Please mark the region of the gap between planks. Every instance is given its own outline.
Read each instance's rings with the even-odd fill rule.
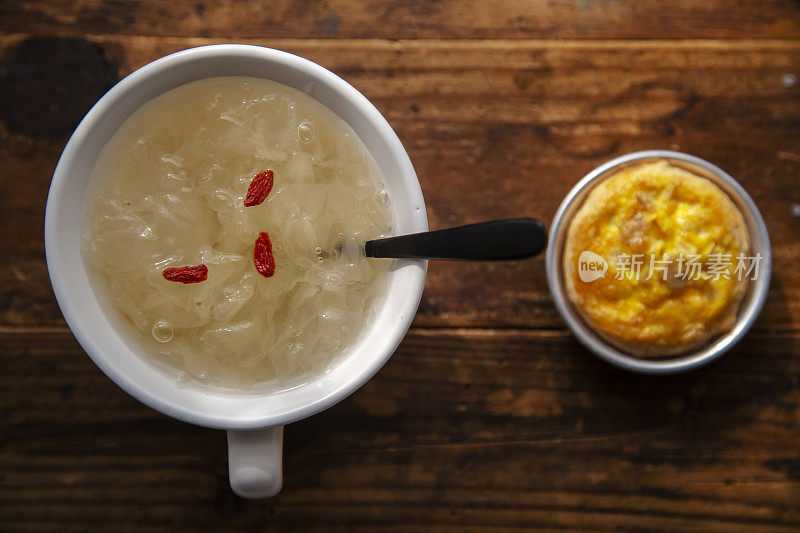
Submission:
[[[410,47],[427,48],[436,48],[444,46],[458,48],[490,47],[496,49],[538,48],[543,47],[565,49],[627,48],[634,49],[672,48],[691,49],[703,48],[712,49],[760,48],[781,49],[800,49],[800,37],[793,39],[682,39],[678,38],[642,39],[442,39],[425,38],[421,39],[361,39],[351,38],[341,39],[287,38],[239,38],[234,35],[209,37],[158,36],[105,34],[96,34],[77,32],[53,32],[42,34],[14,33],[0,35],[0,46],[9,46],[30,37],[47,37],[80,38],[99,41],[134,41],[156,43],[185,43],[192,46],[199,46],[211,44],[231,44],[231,40],[235,40],[237,44],[263,44],[292,46],[309,45],[356,48],[366,46],[388,49]]]

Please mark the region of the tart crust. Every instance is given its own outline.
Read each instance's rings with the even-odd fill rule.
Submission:
[[[663,159],[622,168],[605,179],[590,192],[569,225],[563,258],[564,277],[568,298],[586,322],[604,339],[634,356],[648,358],[674,356],[700,347],[733,328],[741,301],[748,285],[749,237],[742,214],[727,194],[709,180]],[[585,250],[598,255],[608,263],[604,276],[586,280],[580,276],[579,259]]]

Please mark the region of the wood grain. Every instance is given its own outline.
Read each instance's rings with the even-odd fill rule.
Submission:
[[[601,0],[445,0],[440,2],[383,0],[213,0],[17,0],[0,4],[0,261],[0,529],[4,531],[445,531],[800,531],[800,297],[800,218],[791,214],[800,202],[800,4],[795,0],[655,0],[628,2]],[[668,148],[696,154],[726,169],[745,186],[765,216],[776,260],[766,307],[754,329],[733,351],[708,367],[674,377],[644,377],[618,371],[589,354],[564,328],[546,288],[542,259],[506,264],[432,263],[416,323],[387,365],[359,391],[326,412],[286,427],[284,489],[276,499],[249,502],[235,497],[228,486],[224,433],[171,420],[130,398],[98,370],[69,333],[52,296],[44,257],[43,220],[47,189],[70,126],[108,82],[170,52],[216,42],[243,42],[294,51],[335,71],[372,100],[399,134],[420,176],[432,228],[512,216],[536,216],[549,223],[561,199],[581,176],[613,156],[641,149]]]
[[[800,71],[800,43],[792,41],[748,42],[541,42],[323,41],[279,40],[251,42],[295,52],[334,70],[371,99],[396,130],[415,165],[426,200],[430,225],[437,228],[501,217],[535,216],[549,223],[563,196],[589,170],[615,156],[641,149],[662,148],[682,150],[710,160],[736,177],[754,198],[766,219],[775,257],[774,280],[758,330],[796,330],[800,318],[799,219],[791,216],[792,205],[800,201],[796,180],[800,166],[800,87],[783,85],[782,75]],[[14,223],[0,227],[0,240],[13,261],[0,266],[0,324],[26,326],[63,324],[48,284],[42,241],[45,192],[66,138],[34,139],[0,130],[0,151],[5,175],[23,178],[0,180],[0,207]],[[506,264],[432,263],[416,325],[432,327],[495,327],[562,328],[547,288],[542,258]],[[128,37],[94,37],[123,75],[164,54],[214,40]],[[11,50],[23,37],[11,35],[1,42],[5,50]]]
[[[637,38],[795,38],[800,32],[800,6],[795,0],[772,0],[766,3],[755,0],[659,0],[644,2],[617,2],[605,0],[460,0],[430,1],[276,0],[266,3],[257,0],[223,1],[202,0],[161,2],[157,0],[122,1],[114,0],[19,0],[0,4],[0,30],[9,33],[29,32],[39,34],[79,35],[96,34],[241,38],[328,38],[441,39],[610,38],[614,39]]]
[[[356,394],[322,414],[286,427],[285,486],[281,495],[268,501],[241,501],[227,487],[224,434],[176,422],[137,403],[105,378],[66,331],[7,332],[0,337],[0,410],[0,518],[6,530],[49,531],[171,531],[188,528],[284,531],[344,531],[359,526],[375,531],[479,531],[541,529],[591,530],[786,531],[800,529],[800,462],[795,444],[800,440],[800,337],[795,333],[753,335],[719,362],[691,374],[661,379],[631,375],[597,361],[563,331],[412,330],[385,368]]]

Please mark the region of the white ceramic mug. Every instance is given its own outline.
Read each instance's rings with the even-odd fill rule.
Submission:
[[[411,233],[428,230],[424,200],[414,169],[396,134],[374,106],[353,87],[323,67],[289,53],[248,45],[215,45],[181,51],[148,64],[119,82],[92,108],[71,137],[56,168],[47,200],[45,228],[46,257],[52,285],[65,319],[78,341],[100,369],[128,393],[156,410],[183,421],[228,431],[230,486],[242,497],[256,498],[275,495],[282,486],[282,425],[313,415],[348,396],[375,374],[394,352],[410,325],[422,295],[427,264],[421,260],[400,260],[389,272],[388,296],[356,346],[337,360],[327,372],[298,387],[272,393],[224,391],[191,383],[178,387],[174,379],[159,371],[114,325],[113,312],[105,308],[94,292],[82,255],[82,211],[89,175],[102,148],[124,122],[139,106],[174,88],[201,79],[220,76],[244,76],[268,78],[306,92],[339,115],[359,135],[381,169],[394,210],[396,234]]]

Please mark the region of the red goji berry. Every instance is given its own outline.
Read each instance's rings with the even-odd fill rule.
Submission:
[[[204,264],[199,265],[169,268],[164,269],[163,276],[167,281],[180,282],[186,284],[196,283],[204,281],[207,279],[208,267]]]
[[[261,232],[255,242],[254,251],[254,263],[257,270],[261,275],[268,278],[274,275],[275,269],[276,268],[272,250],[272,245],[267,232]]]
[[[274,172],[271,170],[267,170],[256,175],[250,183],[244,202],[244,206],[249,207],[261,204],[266,198],[270,192],[273,186],[274,176]]]

